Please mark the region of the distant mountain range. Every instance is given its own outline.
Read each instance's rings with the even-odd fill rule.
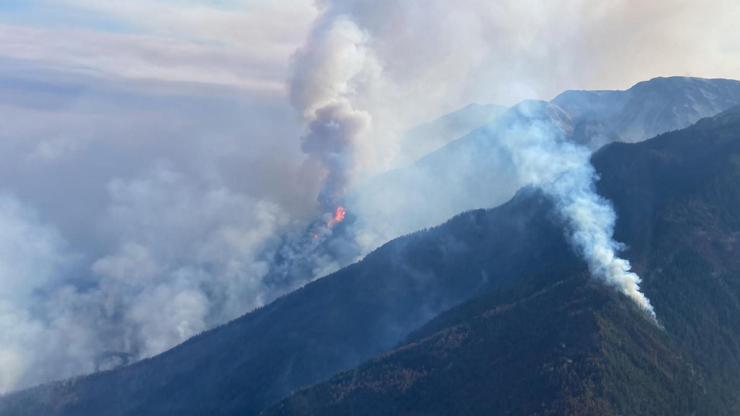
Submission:
[[[667,77],[641,82],[625,91],[567,91],[554,98],[551,103],[563,109],[571,119],[574,139],[595,148],[607,143],[616,141],[629,142],[638,142],[662,133],[688,127],[703,118],[715,115],[740,104],[740,82],[726,79],[707,79],[684,77]]]
[[[613,143],[596,152],[592,160],[600,176],[598,191],[613,202],[618,215],[616,238],[629,246],[626,256],[644,279],[643,289],[654,304],[661,326],[656,326],[624,297],[588,278],[586,267],[564,239],[563,227],[549,200],[535,189],[524,188],[500,207],[462,213],[442,225],[393,240],[355,264],[308,285],[226,325],[204,333],[159,356],[115,370],[45,385],[0,398],[0,415],[355,415],[558,414],[579,415],[735,415],[740,413],[740,227],[740,110],[730,110],[686,128],[637,144]],[[458,140],[417,163],[441,168],[446,155],[453,155],[455,169],[435,173],[440,178],[455,174],[463,187],[476,169],[493,170],[488,150],[496,147],[482,140],[538,117],[575,136],[580,122],[564,104],[540,103],[521,104],[496,119],[487,129]],[[626,134],[634,129],[613,130],[611,122],[601,122],[603,134]],[[485,193],[486,180],[470,185]],[[677,79],[693,85],[695,80]]]

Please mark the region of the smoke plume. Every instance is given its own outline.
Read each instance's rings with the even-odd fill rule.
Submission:
[[[655,313],[649,300],[640,290],[640,277],[631,270],[630,262],[617,256],[623,245],[612,239],[617,215],[608,200],[596,194],[595,185],[598,176],[590,161],[591,152],[585,147],[567,140],[565,121],[557,108],[541,102],[526,102],[516,107],[521,119],[503,129],[490,132],[497,146],[503,147],[510,155],[521,183],[539,187],[553,199],[568,227],[570,240],[585,260],[593,277],[619,290],[655,319]]]
[[[333,210],[340,201],[349,184],[357,165],[358,146],[371,121],[369,113],[355,108],[352,101],[356,86],[376,67],[366,45],[368,36],[349,19],[340,17],[319,22],[305,45],[295,54],[291,87],[291,102],[307,122],[307,131],[302,140],[301,148],[311,159],[322,167],[325,176],[318,200],[325,210]]]

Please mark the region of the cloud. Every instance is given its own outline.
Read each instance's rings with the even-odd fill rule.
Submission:
[[[210,83],[281,94],[284,87],[281,75],[282,67],[274,57],[250,56],[249,51],[237,51],[225,46],[202,46],[194,43],[133,34],[111,34],[70,29],[44,29],[1,25],[0,38],[6,46],[2,53],[3,57],[20,60],[37,61],[52,66],[64,67],[78,71],[130,78],[191,82]]]

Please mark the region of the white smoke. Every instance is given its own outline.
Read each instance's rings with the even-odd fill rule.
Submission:
[[[560,124],[561,115],[556,108],[548,107],[545,103],[531,102],[516,107],[522,117],[521,121],[495,131],[491,138],[495,146],[500,146],[510,154],[520,183],[537,186],[552,197],[568,226],[572,243],[584,258],[593,277],[619,290],[655,319],[655,313],[649,300],[640,290],[640,277],[631,270],[630,262],[617,256],[623,245],[613,239],[616,214],[609,201],[597,194],[594,183],[599,177],[590,162],[591,153],[589,149],[567,140],[564,129],[568,126]]]
[[[567,146],[564,150],[585,159],[583,165],[574,166],[551,183],[542,187],[556,199],[561,213],[570,225],[572,242],[583,255],[593,276],[616,288],[655,318],[655,313],[649,300],[640,290],[641,278],[631,270],[631,266],[628,260],[620,258],[617,254],[624,246],[612,238],[617,215],[608,201],[596,193],[594,181],[597,177],[595,170],[588,162],[588,150],[581,148],[566,148],[572,146]]]

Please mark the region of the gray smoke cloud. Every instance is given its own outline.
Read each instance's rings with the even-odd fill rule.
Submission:
[[[366,130],[369,123],[369,117],[367,113],[354,110],[348,102],[344,101],[327,105],[316,110],[314,119],[310,120],[308,134],[304,136],[301,147],[310,157],[319,162],[326,171],[323,187],[319,195],[319,201],[324,208],[332,209],[336,207],[349,186],[356,162],[354,155],[360,135]]]
[[[369,113],[355,107],[352,100],[357,84],[374,69],[373,59],[366,46],[367,36],[349,19],[339,18],[322,21],[315,27],[306,44],[298,50],[294,57],[290,94],[292,103],[307,122],[307,134],[303,136],[301,148],[309,157],[323,168],[325,177],[319,200],[325,209],[333,210],[349,186],[357,167],[361,141],[371,122]]]

